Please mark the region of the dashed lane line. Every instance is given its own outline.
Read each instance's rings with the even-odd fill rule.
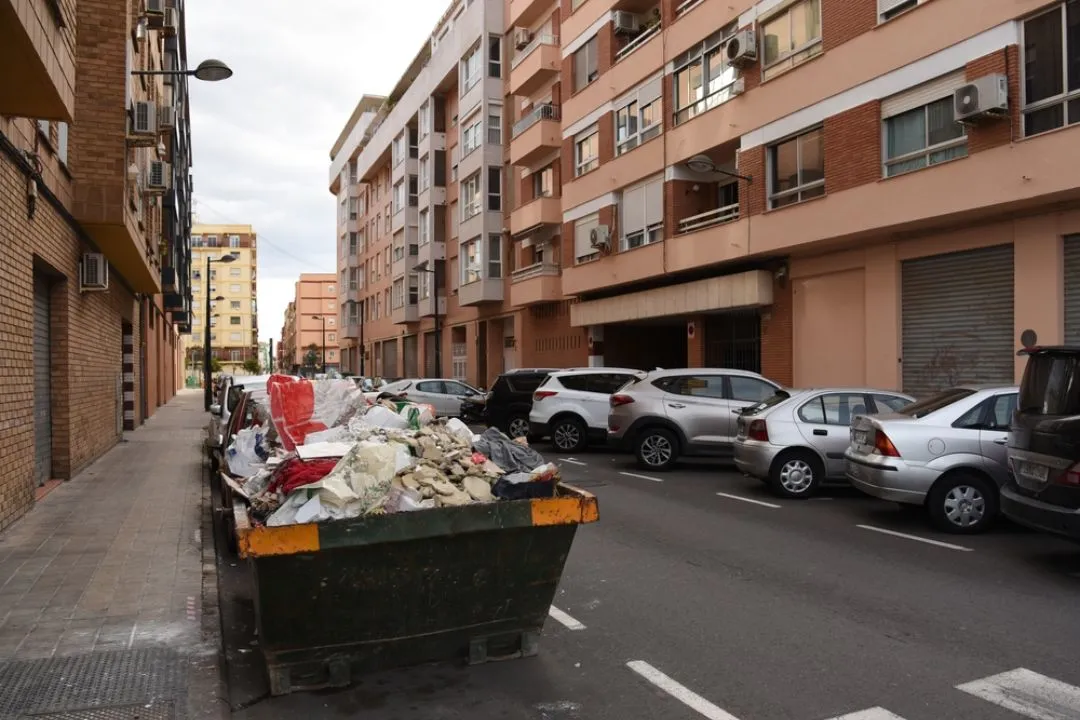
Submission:
[[[571,631],[584,630],[586,626],[565,612],[554,606],[549,606],[549,615],[558,622]]]
[[[574,458],[561,458],[558,462],[564,462],[579,466],[586,466],[587,463],[579,461]]]
[[[904,533],[868,525],[857,524],[856,527],[866,530],[896,537],[915,541],[934,546],[956,551],[968,552],[972,552],[973,548],[962,546]]]
[[[633,473],[625,472],[620,471],[619,474],[624,476],[648,480],[653,482],[660,483],[664,481],[660,478],[650,476]]]
[[[881,707],[876,707],[831,718],[828,720],[903,720],[905,719]]]
[[[957,686],[957,689],[1033,720],[1069,720],[1080,716],[1080,688],[1065,683],[1024,668],[1013,670]]]
[[[774,509],[778,509],[782,507],[781,505],[758,500],[737,495],[720,492],[717,492],[716,495],[722,497],[769,508]]]
[[[725,711],[676,681],[648,663],[639,660],[626,663],[628,667],[643,678],[709,720],[739,720]]]

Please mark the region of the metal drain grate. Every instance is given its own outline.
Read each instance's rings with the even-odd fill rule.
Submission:
[[[23,715],[21,720],[175,720],[176,716],[173,702],[158,702],[145,705],[135,705],[74,710]]]
[[[142,649],[92,653],[84,655],[25,661],[13,661],[0,664],[0,718],[19,718],[32,716],[78,720],[131,720],[131,715],[91,715],[86,713],[123,712],[135,706],[143,708],[142,720],[180,720],[186,694],[186,662],[177,652],[163,648]],[[154,709],[157,705],[168,706],[166,716]]]

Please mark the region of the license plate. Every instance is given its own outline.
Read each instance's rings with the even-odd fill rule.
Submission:
[[[1046,466],[1024,461],[1016,462],[1015,471],[1017,476],[1027,480],[1043,483],[1047,483],[1049,468]]]
[[[856,430],[852,432],[855,443],[862,445],[864,445],[867,443],[868,433],[867,431],[860,430]],[[849,465],[850,468],[850,462]]]

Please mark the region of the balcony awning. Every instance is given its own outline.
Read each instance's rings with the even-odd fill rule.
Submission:
[[[666,317],[674,317],[742,308],[767,306],[773,303],[773,279],[771,271],[755,270],[733,275],[722,276],[676,285],[571,304],[571,326],[581,327]]]

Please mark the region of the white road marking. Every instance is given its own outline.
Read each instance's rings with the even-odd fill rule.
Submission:
[[[962,546],[934,540],[914,535],[907,534],[873,526],[859,524],[855,527],[896,537],[912,540],[947,549],[966,552],[972,552],[972,548]]]
[[[657,687],[710,720],[739,720],[734,716],[728,713],[679,683],[646,662],[642,661],[631,661],[626,664],[632,670]]]
[[[654,482],[659,483],[664,481],[659,478],[643,475],[634,473],[624,472],[618,473],[625,476],[648,480]]]
[[[568,614],[554,606],[549,606],[549,615],[569,630],[584,630],[586,626]]]
[[[777,509],[782,507],[781,505],[762,501],[741,496],[721,492],[717,492],[716,495],[722,497],[770,508]]]
[[[905,719],[881,707],[876,707],[832,718],[828,720],[903,720]]]
[[[560,462],[564,462],[580,466],[586,466],[587,463],[579,461],[573,458],[562,458]]]
[[[1013,670],[957,686],[959,690],[1034,720],[1072,720],[1080,716],[1080,688],[1065,683],[1023,668]]]

